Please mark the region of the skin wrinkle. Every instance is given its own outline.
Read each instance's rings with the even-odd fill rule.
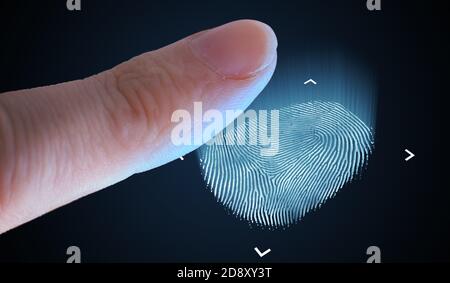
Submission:
[[[76,156],[76,150],[81,150],[82,159],[78,158],[74,160],[73,168],[68,167],[72,177],[74,177],[74,171],[82,170],[83,165],[87,163],[94,163],[93,159],[96,159],[97,151],[104,147],[95,145],[97,149],[94,153],[89,154],[89,145],[96,141],[87,140],[88,135],[80,135],[76,134],[70,136],[68,144],[71,152],[68,156]],[[101,111],[101,109],[96,109],[94,101],[88,101],[96,98],[98,96],[90,95],[90,93],[85,94],[82,84],[80,81],[81,87],[77,85],[77,92],[87,97],[83,101],[83,103],[74,105],[75,113],[82,113],[85,111],[89,113],[95,113],[95,111]],[[85,117],[76,117],[79,115],[70,115],[71,119],[74,124],[76,124],[77,120],[81,120],[79,127],[78,132],[88,132],[90,137],[97,137],[93,126],[98,124],[102,125],[102,121],[95,120],[91,121]],[[100,78],[96,75],[94,78],[94,82],[101,83]],[[88,83],[86,79],[81,82]],[[103,100],[101,105],[105,105]],[[95,83],[93,84],[98,89]]]
[[[16,186],[19,179],[18,177],[20,172],[27,172],[27,167],[28,163],[20,162],[21,158],[22,159],[26,160],[31,158],[28,156],[24,157],[23,155],[29,152],[22,153],[21,150],[22,148],[26,147],[26,143],[29,137],[30,131],[28,124],[28,120],[19,112],[19,115],[13,115],[17,113],[11,113],[12,128],[16,131],[15,140],[15,147],[14,156],[18,156],[18,159],[13,158],[11,159],[15,159],[14,167],[10,168],[14,171],[11,178],[11,188]],[[29,111],[27,103],[23,103],[23,108],[18,111],[20,111],[30,112],[30,117],[33,113]],[[15,191],[11,193],[11,199],[14,199],[13,194]],[[24,170],[19,169],[24,166],[26,166]],[[22,103],[21,99],[18,103]],[[10,105],[13,106],[14,102]]]
[[[12,114],[8,108],[9,104],[7,100],[5,100],[4,108],[9,117],[10,127],[9,126],[12,139],[9,141],[14,144],[9,144],[10,148],[8,153],[7,151],[4,158],[8,161],[12,159],[13,161],[1,171],[10,172],[8,182],[7,180],[5,186],[1,189],[9,191],[9,187],[10,188],[14,186],[14,180],[16,180],[17,168],[18,166],[16,158],[10,158],[11,155],[16,156],[19,152],[19,147],[21,142],[19,136],[21,125],[22,124],[20,120],[14,119]],[[12,197],[12,192],[8,192],[8,204]],[[5,203],[4,207],[8,206]],[[2,162],[2,164],[8,164],[3,162]]]
[[[64,183],[63,179],[71,179],[75,184],[79,182],[79,185],[69,187],[78,189],[70,190],[72,195],[79,196],[83,196],[88,189],[92,187],[97,187],[96,184],[84,185],[83,180],[87,178],[90,173],[104,175],[104,170],[94,171],[87,171],[88,168],[114,168],[105,161],[115,162],[115,155],[117,151],[116,142],[109,137],[113,134],[106,130],[110,128],[107,123],[109,120],[105,114],[107,113],[105,106],[108,99],[102,99],[101,95],[102,88],[97,76],[95,80],[89,80],[76,81],[74,86],[71,84],[69,88],[72,92],[66,93],[66,85],[56,89],[58,91],[68,95],[67,99],[62,98],[70,111],[67,123],[73,123],[74,127],[71,132],[66,131],[63,139],[72,152],[67,155],[70,160],[65,160],[68,165],[69,175],[62,175],[60,183]],[[55,195],[59,195],[63,199],[66,195],[67,189],[55,188]],[[62,163],[57,166],[60,168],[65,159],[59,159]],[[95,117],[91,117],[93,113],[95,113]]]
[[[115,87],[112,91],[118,94],[119,99],[109,112],[113,122],[114,134],[122,148],[133,151],[133,149],[140,147],[145,139],[150,140],[155,140],[159,134],[160,130],[153,118],[157,112],[149,110],[149,104],[156,104],[155,100],[151,91],[146,90],[142,91],[141,75],[134,72],[135,68],[128,70],[127,66],[119,66],[119,68],[114,68],[111,72]],[[143,95],[147,96],[144,99]]]
[[[36,161],[41,163],[39,167],[39,174],[42,185],[38,186],[40,191],[44,190],[44,184],[52,184],[52,188],[57,182],[58,174],[53,174],[49,172],[55,171],[58,172],[60,163],[63,163],[57,160],[61,158],[59,154],[61,152],[60,147],[65,140],[57,139],[61,141],[52,147],[50,142],[47,141],[48,137],[61,137],[64,130],[61,125],[61,121],[58,117],[58,113],[60,110],[55,107],[51,102],[48,96],[44,96],[39,102],[40,107],[47,109],[46,121],[47,129],[39,127],[37,125],[30,124],[37,132],[41,137],[37,146],[40,148],[35,151],[42,156],[37,157]],[[40,118],[36,113],[36,118],[29,122],[31,123],[36,123]],[[46,170],[45,167],[50,167],[54,170]],[[63,119],[62,123],[66,123],[65,119]],[[28,173],[32,175],[32,172]],[[31,138],[26,140],[31,140]]]
[[[167,110],[178,108],[179,104],[184,105],[181,100],[185,101],[185,99],[191,100],[193,95],[192,87],[187,84],[192,81],[198,81],[198,79],[189,77],[189,73],[186,69],[189,67],[194,67],[197,62],[178,60],[174,61],[172,57],[178,57],[181,55],[173,56],[169,56],[173,53],[182,53],[184,49],[179,47],[175,50],[171,50],[164,52],[160,52],[157,57],[152,53],[144,55],[141,59],[145,75],[146,74],[150,74],[144,81],[147,88],[154,88],[154,79],[156,79],[156,83],[157,89],[166,91],[158,91],[159,95],[154,99],[162,101],[158,105],[163,118],[168,123],[161,123],[168,126],[170,123],[170,116]]]
[[[11,189],[27,179],[29,168],[29,164],[25,162],[21,162],[21,160],[29,160],[34,156],[28,155],[24,156],[24,152],[21,152],[21,148],[28,146],[29,135],[31,130],[29,126],[29,121],[35,120],[32,117],[33,113],[28,108],[29,104],[21,100],[27,95],[26,91],[14,101],[10,99],[12,96],[6,96],[8,93],[3,96],[4,109],[8,109],[10,124],[11,131],[13,138],[12,143],[13,150],[5,154],[12,156],[17,156],[20,158],[8,158],[7,161],[12,160],[12,163],[7,162],[11,174],[9,180],[4,187],[0,189],[8,191],[7,201],[2,203],[3,209],[4,211],[8,211],[9,213],[4,212],[1,216],[6,218],[6,223],[10,221],[14,222],[15,219],[20,219],[23,214],[23,209],[17,208],[12,210],[7,208],[11,206],[12,200],[17,201],[19,198],[15,196],[21,194],[17,191]],[[20,103],[23,107],[14,112],[15,115],[9,111],[9,107],[13,108],[15,103]],[[23,111],[30,115],[25,117],[22,114]],[[6,171],[7,169],[2,169]],[[0,182],[5,182],[0,180]]]
[[[163,135],[163,130],[159,124],[157,128],[152,126],[157,123],[158,116],[161,111],[161,107],[153,93],[157,93],[158,88],[154,87],[156,83],[152,83],[152,87],[148,88],[144,83],[133,83],[133,81],[141,80],[142,76],[146,72],[143,68],[143,63],[141,60],[138,64],[138,56],[129,61],[120,65],[112,70],[114,76],[114,80],[117,85],[117,92],[122,99],[127,99],[127,103],[131,106],[136,107],[145,113],[138,115],[146,115],[147,124],[143,129],[145,130],[138,130],[143,136],[142,142],[145,143],[138,146],[138,154],[143,150],[145,153],[145,148],[151,148],[156,151],[161,146],[159,137]],[[130,71],[128,63],[129,64],[133,64]],[[123,139],[122,143],[127,142]],[[154,77],[150,77],[154,81]],[[148,108],[150,104],[152,108]],[[147,54],[141,56],[147,56]],[[144,89],[142,91],[138,89]]]
[[[23,143],[18,146],[20,152],[17,153],[19,169],[14,170],[18,172],[18,174],[14,181],[18,182],[24,188],[30,187],[31,179],[35,181],[34,185],[40,193],[43,188],[42,184],[47,181],[46,168],[54,168],[53,160],[55,159],[53,153],[48,154],[46,147],[48,135],[54,137],[55,126],[54,122],[51,118],[52,114],[55,110],[52,104],[48,103],[48,98],[44,95],[41,100],[37,101],[33,100],[26,101],[23,104],[26,108],[21,107],[15,116],[23,120],[24,132],[25,136],[21,138]],[[33,109],[39,109],[43,107],[47,108],[46,109],[45,115],[40,116],[37,111],[33,111]],[[25,91],[22,98],[31,97],[30,91]],[[46,129],[41,129],[40,125],[46,125]],[[25,151],[24,148],[29,148],[33,150]],[[37,122],[44,119],[43,124]],[[31,107],[33,104],[36,108]],[[36,178],[29,178],[33,176]]]
[[[6,156],[9,152],[16,152],[15,143],[16,137],[16,133],[12,124],[12,120],[8,111],[7,107],[5,107],[0,96],[0,164],[5,164],[8,159]],[[6,207],[11,197],[11,192],[7,188],[11,186],[15,170],[8,170],[5,168],[0,168],[0,213],[3,214],[4,207]],[[13,169],[15,165],[15,161],[13,158],[12,165]]]
[[[163,88],[171,88],[168,92],[161,94],[166,99],[168,95],[171,99],[170,104],[174,104],[172,97],[174,96],[181,97],[188,97],[193,95],[190,92],[190,88],[183,84],[188,80],[186,79],[181,79],[183,74],[188,74],[188,72],[185,72],[186,66],[186,62],[171,62],[170,58],[159,58],[156,56],[152,57],[151,64],[145,59],[145,69],[154,69],[156,66],[159,71],[156,72],[159,84]],[[184,81],[180,84],[180,80]],[[181,67],[184,70],[180,70]],[[188,89],[186,92],[186,87]]]
[[[59,137],[57,143],[45,143],[49,153],[45,156],[49,156],[53,159],[47,163],[54,164],[54,171],[58,172],[58,174],[49,174],[54,175],[53,180],[53,194],[57,194],[61,189],[56,186],[63,175],[65,178],[74,179],[74,175],[73,172],[77,170],[77,165],[80,161],[80,158],[71,159],[71,156],[77,156],[75,153],[75,149],[83,149],[87,146],[83,142],[83,135],[78,135],[78,133],[88,131],[87,123],[83,120],[80,119],[82,115],[68,115],[61,121],[61,108],[53,106],[50,116],[46,118],[50,121],[48,123],[56,133],[46,136]],[[72,109],[71,113],[81,113],[83,106],[72,102],[70,95],[65,89],[61,89],[61,93],[57,93],[53,92],[53,96],[57,97],[62,100],[63,105],[67,105],[63,108],[71,107],[67,109]],[[82,93],[84,90],[81,86],[83,81],[73,81],[74,89],[76,94]],[[66,132],[66,126],[71,124],[75,125],[80,124],[76,131]],[[45,96],[49,106],[51,102],[50,96]]]
[[[161,119],[161,116],[165,116],[167,112],[165,111],[164,106],[168,104],[169,108],[173,105],[170,103],[162,104],[163,99],[161,97],[161,91],[169,87],[168,85],[163,83],[164,79],[165,78],[170,76],[167,69],[163,66],[159,64],[157,58],[159,57],[152,55],[155,53],[151,52],[137,59],[141,67],[140,71],[139,86],[138,91],[140,102],[144,103],[144,109],[148,116],[149,128],[151,124],[158,124],[151,127],[155,133],[156,139],[159,138],[164,127],[161,127],[162,122],[158,122],[158,119]],[[145,101],[146,99],[150,99],[150,101]]]
[[[58,172],[60,168],[59,164],[61,159],[60,154],[61,150],[60,148],[65,139],[60,139],[64,130],[61,124],[66,124],[70,117],[60,117],[58,120],[60,110],[53,104],[51,98],[53,94],[49,93],[37,101],[33,99],[31,102],[39,109],[46,109],[46,114],[41,116],[37,112],[32,114],[32,119],[28,121],[27,126],[30,129],[26,132],[34,132],[35,139],[32,144],[26,146],[29,148],[33,148],[32,154],[33,158],[30,164],[34,165],[34,167],[38,167],[38,171],[35,171],[38,183],[34,185],[40,192],[45,191],[44,184],[52,184],[48,187],[53,188],[57,181],[58,174],[52,174],[49,172]],[[27,176],[31,176],[33,169],[31,165],[30,172],[28,170],[24,171]],[[57,143],[53,143],[48,139],[49,137],[60,142]],[[43,124],[37,123],[38,120],[44,120]],[[31,137],[26,139],[27,141],[31,141]],[[64,99],[63,103],[67,103]],[[41,126],[45,124],[45,128]]]
[[[109,94],[111,94],[107,96],[112,97],[117,94],[119,101],[116,101],[116,99],[112,99],[110,104],[105,103],[106,114],[111,119],[109,119],[112,129],[117,129],[117,131],[112,130],[112,135],[115,136],[114,132],[123,133],[123,129],[129,125],[123,126],[124,122],[122,121],[123,117],[118,113],[123,113],[122,111],[116,109],[123,109],[119,107],[132,107],[132,105],[125,95],[122,95],[118,82],[119,82],[119,78],[113,70],[109,71],[105,72],[98,75],[104,77],[101,80],[105,91]],[[119,138],[116,136],[115,138],[122,147],[126,149],[126,147],[123,141],[127,138]],[[123,101],[121,99],[125,99],[125,104],[122,104]],[[129,110],[127,108],[127,113]]]
[[[68,175],[59,175],[62,176],[70,176],[70,179],[75,180],[78,172],[82,171],[85,164],[94,164],[97,160],[101,160],[103,156],[107,156],[108,152],[103,152],[104,147],[97,144],[99,135],[98,132],[102,131],[103,119],[103,115],[97,115],[101,120],[97,119],[93,119],[82,114],[85,113],[97,113],[103,109],[98,109],[96,100],[102,100],[101,96],[97,95],[99,89],[96,83],[98,78],[94,75],[94,80],[90,80],[86,79],[74,82],[74,93],[63,93],[69,97],[65,103],[71,104],[66,107],[72,110],[73,115],[68,115],[69,123],[73,123],[73,125],[77,125],[76,129],[68,133],[66,137],[61,139],[65,142],[63,144],[59,143],[59,147],[62,151],[65,145],[70,152],[66,155],[68,159],[61,158],[57,168],[66,168]],[[77,96],[82,96],[85,98],[79,103],[73,103],[72,100]],[[81,135],[78,133],[90,133],[87,135]],[[94,151],[90,150],[93,146],[97,149]],[[71,160],[71,156],[78,156]],[[80,150],[82,154],[76,153]],[[60,151],[59,155],[64,154]],[[103,101],[99,105],[103,105]]]
[[[34,166],[48,174],[57,171],[62,173],[61,168],[66,167],[70,174],[64,175],[59,175],[56,180],[75,178],[85,165],[93,164],[97,161],[105,158],[111,154],[111,150],[104,150],[104,146],[98,146],[98,131],[102,129],[104,124],[83,115],[83,113],[96,113],[94,106],[99,104],[94,100],[99,98],[90,93],[77,82],[73,82],[68,85],[59,86],[50,90],[42,96],[43,101],[31,101],[35,107],[40,108],[44,107],[52,109],[46,112],[49,115],[37,116],[27,111],[33,118],[27,120],[25,133],[31,135],[32,130],[36,133],[32,146],[34,152],[43,152],[38,147],[48,143],[48,136],[58,142],[49,142],[53,145],[48,154],[33,155],[28,159],[30,166]],[[41,176],[39,172],[33,172],[27,173],[28,169],[20,170],[22,175],[27,176],[24,180],[29,179],[30,174],[34,173],[36,183],[32,185],[44,190],[43,184],[48,184],[46,176]],[[44,119],[41,125],[47,125],[44,130],[33,126],[31,122]],[[56,194],[64,195],[64,190],[53,185],[51,190]],[[72,154],[64,155],[63,151],[66,144]],[[68,132],[64,125],[71,125],[75,125],[72,131]],[[75,98],[80,92],[87,98],[79,100]],[[54,101],[59,107],[55,108],[53,104],[47,102]],[[74,98],[82,103],[73,103]],[[31,139],[28,137],[24,137],[25,142]],[[19,119],[24,115],[18,112]],[[51,158],[50,160],[44,160],[44,157]],[[94,137],[94,139],[86,139],[86,137]],[[73,91],[67,93],[67,88]],[[92,152],[92,146],[97,147]],[[69,113],[63,109],[70,109]],[[79,132],[86,133],[79,136]],[[65,115],[59,115],[64,111]],[[54,133],[49,134],[48,130]],[[79,153],[86,152],[85,155]]]
[[[152,147],[152,155],[165,145],[167,141],[162,138],[167,136],[171,128],[170,118],[172,110],[178,108],[180,104],[183,105],[182,101],[189,101],[192,99],[192,95],[178,86],[182,77],[182,72],[177,68],[170,69],[171,65],[178,64],[160,54],[160,56],[155,56],[153,52],[151,52],[139,58],[143,71],[144,77],[143,81],[144,89],[151,90],[148,92],[153,93],[158,93],[153,98],[155,102],[153,108],[155,112],[153,115],[156,119],[158,126],[157,138],[150,144]],[[187,65],[184,61],[183,63],[178,63],[181,67]],[[175,73],[181,77],[179,78],[173,74]]]

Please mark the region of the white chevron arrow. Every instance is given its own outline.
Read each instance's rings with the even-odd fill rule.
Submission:
[[[410,151],[407,149],[405,149],[405,151],[408,155],[409,156],[405,158],[405,161],[408,161],[414,157],[415,157],[415,154],[414,154]]]
[[[271,252],[271,249],[267,249],[266,251],[262,252],[256,247],[254,249],[258,254],[261,258],[265,256],[266,255]]]
[[[315,80],[310,79],[306,81],[305,80],[304,85],[307,85],[309,83],[313,83],[315,85],[318,83],[314,81]]]

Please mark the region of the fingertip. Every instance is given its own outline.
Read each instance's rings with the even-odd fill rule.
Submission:
[[[193,52],[196,56],[215,72],[227,78],[244,79],[252,76],[269,66],[276,59],[277,40],[276,36],[271,27],[264,23],[253,20],[238,20],[204,32],[195,37],[190,40],[190,45]]]

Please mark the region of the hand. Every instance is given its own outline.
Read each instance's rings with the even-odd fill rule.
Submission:
[[[4,232],[63,205],[120,181],[136,173],[155,168],[176,159],[194,150],[197,146],[175,146],[170,139],[172,126],[171,115],[177,109],[193,110],[193,101],[201,101],[204,109],[245,109],[262,90],[270,79],[275,69],[277,41],[271,27],[256,21],[242,20],[195,34],[161,49],[140,55],[111,69],[85,79],[49,86],[0,94],[0,233]]]

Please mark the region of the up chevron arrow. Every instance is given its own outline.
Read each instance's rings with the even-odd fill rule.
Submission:
[[[409,156],[405,158],[405,161],[408,161],[414,157],[415,157],[415,154],[414,154],[410,151],[407,149],[405,149],[405,151],[408,155]]]
[[[316,82],[312,79],[308,79],[308,80],[304,82],[304,85],[306,85],[310,83],[313,83],[315,85],[318,83]]]
[[[266,251],[262,252],[256,247],[254,249],[258,254],[260,257],[264,257],[266,255],[271,252],[271,249],[267,249]]]

